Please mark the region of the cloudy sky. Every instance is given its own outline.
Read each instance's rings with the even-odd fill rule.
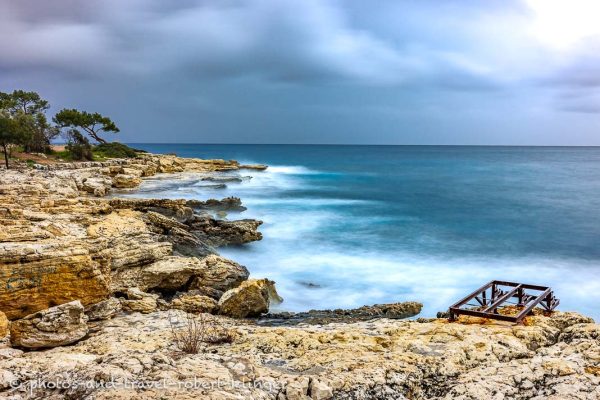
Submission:
[[[229,0],[0,0],[0,91],[11,91],[16,88],[35,90],[51,101],[54,112],[65,106],[100,112],[112,117],[121,128],[120,142],[423,144],[479,144],[600,145],[600,1],[594,0]]]

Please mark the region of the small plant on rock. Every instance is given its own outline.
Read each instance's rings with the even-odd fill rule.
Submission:
[[[235,338],[233,331],[224,327],[220,321],[215,317],[209,314],[204,313],[197,315],[186,313],[183,317],[179,318],[177,316],[169,318],[173,340],[177,348],[181,351],[190,354],[199,354],[203,344],[217,344],[232,343]]]

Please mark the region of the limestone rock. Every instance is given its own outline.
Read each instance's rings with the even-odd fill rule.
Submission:
[[[65,345],[73,343],[83,338],[88,333],[87,318],[84,313],[84,308],[80,301],[73,301],[32,314],[22,319],[12,322],[10,326],[11,342],[13,346],[35,349],[53,347]]]
[[[190,257],[171,256],[143,267],[121,269],[113,273],[113,291],[124,291],[129,287],[137,287],[143,291],[155,289],[161,291],[180,291],[190,289],[201,290],[206,294],[217,299],[227,290],[236,286],[248,277],[249,273],[246,268],[234,262],[218,256],[212,255],[201,259]]]
[[[133,312],[138,312],[146,314],[156,311],[158,307],[157,301],[159,297],[158,295],[142,292],[139,288],[135,287],[133,288],[129,288],[126,293],[127,299],[121,301],[122,306],[123,310]]]
[[[190,313],[213,313],[218,307],[217,302],[212,298],[193,292],[187,292],[181,294],[173,299],[171,303],[170,308],[184,311]]]
[[[112,178],[112,185],[116,188],[133,188],[137,187],[141,184],[141,180],[138,176],[132,175],[122,174],[118,174]]]
[[[221,298],[224,292],[236,287],[241,283],[249,278],[249,273],[247,268],[237,263],[222,257],[215,255],[210,255],[202,259],[204,266],[201,274],[198,274],[190,284],[189,288],[204,291],[210,297],[217,299]]]
[[[107,298],[109,294],[109,269],[107,260],[79,240],[63,240],[49,243],[0,243],[0,263],[8,272],[0,275],[0,287],[6,288],[0,292],[0,308],[10,320],[21,318],[40,310],[48,308],[56,304],[60,304],[78,299],[84,305],[96,303]]]
[[[83,179],[81,185],[81,189],[86,192],[94,195],[98,197],[104,196],[109,192],[113,182],[110,178],[102,176],[96,176]]]
[[[5,314],[4,313],[0,311],[0,338],[4,338],[8,333],[9,329],[9,322]]]
[[[88,321],[93,321],[106,320],[112,318],[119,313],[122,309],[121,302],[117,299],[111,296],[111,298],[92,305],[86,308],[85,312],[88,317]]]
[[[317,379],[313,379],[310,384],[310,390],[311,396],[310,394],[311,399],[316,400],[328,400],[333,398],[333,392],[332,388],[325,383]]]
[[[238,287],[225,292],[219,301],[219,313],[236,318],[255,317],[268,312],[270,303],[270,293],[275,292],[274,287],[274,282],[264,279],[259,280],[249,280],[244,282]]]
[[[286,391],[286,395],[288,400],[306,400],[311,399],[307,395],[308,393],[310,381],[309,377],[303,376],[287,384]]]
[[[189,223],[192,232],[205,241],[210,244],[217,247],[227,245],[232,245],[242,244],[262,239],[262,234],[256,230],[263,223],[261,221],[250,219],[235,220],[235,221],[218,220],[207,216],[197,216],[194,220]]]

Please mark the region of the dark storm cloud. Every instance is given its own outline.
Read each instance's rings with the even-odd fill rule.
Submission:
[[[545,63],[546,51],[530,40],[525,29],[531,13],[520,1],[382,1],[268,0],[176,1],[142,0],[57,0],[49,2],[0,0],[0,91],[19,87],[39,90],[58,107],[71,106],[96,109],[117,118],[123,128],[122,140],[136,141],[229,142],[395,142],[446,141],[447,137],[435,137],[434,130],[451,132],[457,142],[473,139],[469,133],[485,123],[508,129],[504,122],[496,124],[494,110],[524,110],[523,104],[541,104],[534,83],[544,78],[547,86],[565,86],[558,75],[563,63]],[[572,66],[573,72],[585,90],[596,85],[598,60],[592,57]],[[556,89],[558,108],[575,110],[595,98],[580,96],[577,101],[565,98],[566,90]],[[458,107],[467,120],[458,121],[444,114]],[[367,122],[380,128],[375,139]],[[575,78],[568,85],[578,86]]]

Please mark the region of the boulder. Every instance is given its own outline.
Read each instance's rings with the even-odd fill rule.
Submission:
[[[138,176],[125,174],[118,174],[112,178],[112,185],[116,188],[133,188],[137,187],[141,184],[141,180]]]
[[[33,349],[45,348],[61,346],[76,342],[81,339],[88,333],[87,318],[84,312],[84,308],[80,301],[73,301],[32,314],[22,319],[14,321],[10,324],[11,344],[16,347],[21,347]]]
[[[112,286],[114,291],[124,291],[130,287],[137,287],[143,291],[153,290],[174,292],[192,289],[201,290],[205,294],[218,299],[226,291],[236,286],[248,277],[249,273],[246,268],[234,262],[215,255],[211,255],[201,259],[190,257],[171,256],[143,267],[121,269],[113,273]]]
[[[210,255],[202,259],[204,266],[201,274],[198,274],[190,284],[188,289],[194,289],[202,291],[211,297],[218,299],[227,291],[238,286],[239,284],[248,279],[249,273],[246,267],[225,258],[215,255]]]
[[[117,298],[112,297],[108,299],[92,305],[86,308],[85,312],[88,317],[88,321],[93,321],[106,320],[111,318],[118,314],[122,309],[121,303]]]
[[[102,176],[96,176],[83,179],[81,183],[81,189],[86,192],[94,195],[98,197],[104,196],[109,192],[112,185],[112,181],[110,178]]]
[[[4,338],[8,333],[9,329],[9,323],[8,319],[4,313],[0,311],[0,338]]]
[[[244,281],[239,287],[226,291],[219,301],[219,313],[225,315],[236,318],[256,317],[269,311],[271,293],[276,293],[274,286],[274,282],[267,279],[253,280]]]
[[[158,306],[158,301],[159,297],[158,295],[142,292],[139,288],[135,287],[133,288],[129,288],[126,293],[128,299],[121,300],[123,310],[133,312],[140,312],[145,314],[153,312],[157,310]]]
[[[172,300],[170,308],[184,311],[190,313],[213,313],[218,307],[217,302],[213,299],[195,292],[188,292],[179,295]]]

